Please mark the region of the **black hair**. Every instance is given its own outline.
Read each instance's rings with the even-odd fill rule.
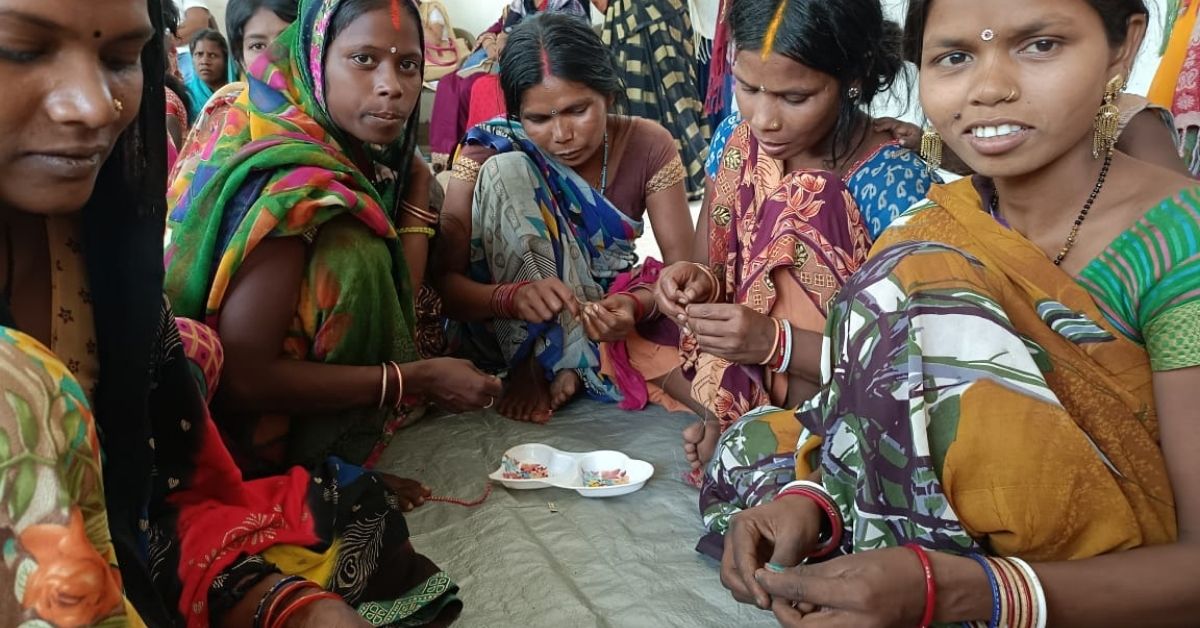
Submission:
[[[338,7],[332,17],[327,37],[328,42],[334,41],[339,33],[364,14],[381,9],[391,9],[393,0],[344,0]],[[414,21],[415,27],[419,34],[423,46],[424,36],[421,17],[418,9],[412,0],[394,0],[396,4],[400,5]]]
[[[733,0],[728,15],[732,36],[738,51],[762,51],[769,30],[776,32],[769,50],[838,80],[840,102],[838,116],[832,131],[832,162],[835,167],[842,158],[855,152],[867,138],[869,128],[860,126],[863,108],[869,113],[871,104],[877,94],[888,91],[905,72],[901,51],[901,31],[898,25],[885,19],[879,0]],[[849,97],[850,87],[858,87],[859,93],[856,98]],[[781,10],[782,14],[777,24],[772,24]]]
[[[233,54],[239,65],[244,65],[243,54],[243,48],[246,23],[261,9],[266,9],[272,12],[281,20],[289,24],[297,20],[298,8],[298,0],[230,0],[226,9],[226,29],[229,39],[229,44]]]
[[[174,1],[163,2],[161,10],[163,34],[169,33],[177,38],[177,29],[180,16],[178,8]],[[190,96],[182,80],[166,71],[164,77],[166,88],[174,92],[183,104],[186,111],[191,111]],[[164,60],[177,53],[175,49],[171,46],[164,45]],[[164,67],[169,67],[169,62],[165,62]]]
[[[107,486],[121,488],[105,492],[108,521],[126,593],[147,625],[173,625],[177,613],[153,585],[144,553],[142,533],[138,526],[150,501],[154,454],[145,444],[152,434],[147,393],[152,388],[152,365],[156,362],[163,319],[163,281],[162,246],[166,215],[166,141],[164,77],[166,73],[164,5],[172,0],[147,0],[149,18],[157,33],[141,51],[143,82],[141,105],[134,122],[124,131],[102,168],[94,189],[82,212],[86,272],[95,319],[98,361],[102,375],[94,400],[95,417],[105,453],[104,479]]]
[[[161,11],[163,22],[163,28],[174,36],[178,36],[178,27],[181,17],[179,8],[173,1],[163,3]]]
[[[189,44],[189,50],[194,52],[197,45],[202,41],[209,41],[217,43],[223,51],[227,60],[230,58],[230,53],[229,46],[227,42],[220,32],[214,29],[202,29],[194,34]]]
[[[500,81],[509,117],[518,119],[523,95],[531,88],[540,84],[544,80],[543,53],[548,61],[550,73],[557,78],[582,84],[606,97],[611,97],[618,111],[622,109],[627,98],[624,85],[611,52],[588,22],[575,15],[551,12],[538,14],[523,20],[513,29],[500,55]]]
[[[1132,17],[1139,15],[1149,16],[1149,11],[1144,0],[1087,0],[1088,4],[1097,12],[1103,24],[1109,44],[1114,47],[1124,44],[1127,38],[1129,21]],[[923,49],[923,42],[929,10],[934,0],[909,0],[904,31],[904,58],[920,66]]]

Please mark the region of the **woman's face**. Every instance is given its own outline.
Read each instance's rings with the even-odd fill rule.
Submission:
[[[548,75],[541,83],[526,90],[522,96],[520,120],[527,134],[536,145],[569,167],[576,168],[588,162],[603,146],[610,100],[586,85]]]
[[[1090,150],[1093,118],[1101,104],[1106,83],[1118,74],[1126,78],[1146,24],[1143,16],[1131,20],[1130,36],[1120,49],[1110,48],[1100,16],[1086,0],[1009,0],[984,4],[973,0],[936,0],[928,11],[920,69],[920,96],[925,113],[948,147],[978,173],[994,177],[1018,176],[1038,170],[1072,150]]]
[[[0,204],[12,209],[39,214],[61,214],[80,210],[91,194],[100,169],[124,129],[134,120],[140,107],[143,81],[140,53],[154,34],[144,0],[118,0],[84,3],[67,0],[0,0],[0,81],[8,92],[0,102]]]
[[[836,123],[841,103],[839,83],[833,76],[820,72],[777,53],[770,53],[764,61],[760,51],[738,51],[732,71],[737,83],[736,96],[739,109],[764,153],[772,158],[784,161],[825,145]]]
[[[288,27],[289,23],[281,19],[272,11],[266,8],[259,8],[244,25],[242,48],[243,67],[248,70],[253,66],[254,61],[266,51],[268,46]]]
[[[393,143],[400,138],[419,97],[422,86],[423,59],[418,30],[419,26],[408,11],[400,10],[399,29],[394,26],[390,10],[380,9],[362,14],[340,32],[327,51],[325,65],[325,89],[329,114],[336,126],[363,142],[382,145]]]
[[[196,42],[192,50],[192,59],[196,73],[208,85],[215,88],[224,84],[227,79],[227,60],[225,52],[221,45],[215,41],[206,39]]]

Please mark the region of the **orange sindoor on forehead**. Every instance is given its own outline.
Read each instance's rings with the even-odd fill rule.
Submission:
[[[391,22],[395,30],[399,31],[401,27],[401,8],[399,4],[399,0],[390,0],[390,12]]]
[[[769,25],[764,36],[761,54],[761,58],[765,61],[773,51],[774,44],[784,15],[787,7],[788,0],[781,0]]]

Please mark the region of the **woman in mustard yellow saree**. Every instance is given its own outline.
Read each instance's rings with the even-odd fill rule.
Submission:
[[[1147,24],[1142,0],[1020,0],[986,7],[968,0],[926,0],[909,3],[908,55],[920,65],[922,106],[944,143],[982,176],[934,188],[926,201],[895,220],[829,309],[822,363],[822,390],[796,412],[801,443],[789,472],[739,477],[738,427],[727,432],[709,474],[730,474],[742,491],[709,524],[727,524],[721,578],[739,600],[772,610],[784,626],[905,626],[956,623],[999,626],[1193,625],[1200,614],[1200,545],[1194,537],[1200,518],[1200,436],[1194,417],[1200,400],[1200,189],[1186,177],[1114,151],[1116,101]],[[762,423],[743,418],[743,431]]]

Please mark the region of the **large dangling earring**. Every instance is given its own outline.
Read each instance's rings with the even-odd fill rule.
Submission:
[[[1094,131],[1092,155],[1094,159],[1098,159],[1103,155],[1107,155],[1113,151],[1117,140],[1120,111],[1114,103],[1126,83],[1121,75],[1117,75],[1110,80],[1106,86],[1102,105],[1097,112],[1094,123]]]
[[[943,142],[941,137],[936,130],[932,126],[928,126],[922,135],[920,146],[920,155],[931,171],[939,169],[942,161]]]

